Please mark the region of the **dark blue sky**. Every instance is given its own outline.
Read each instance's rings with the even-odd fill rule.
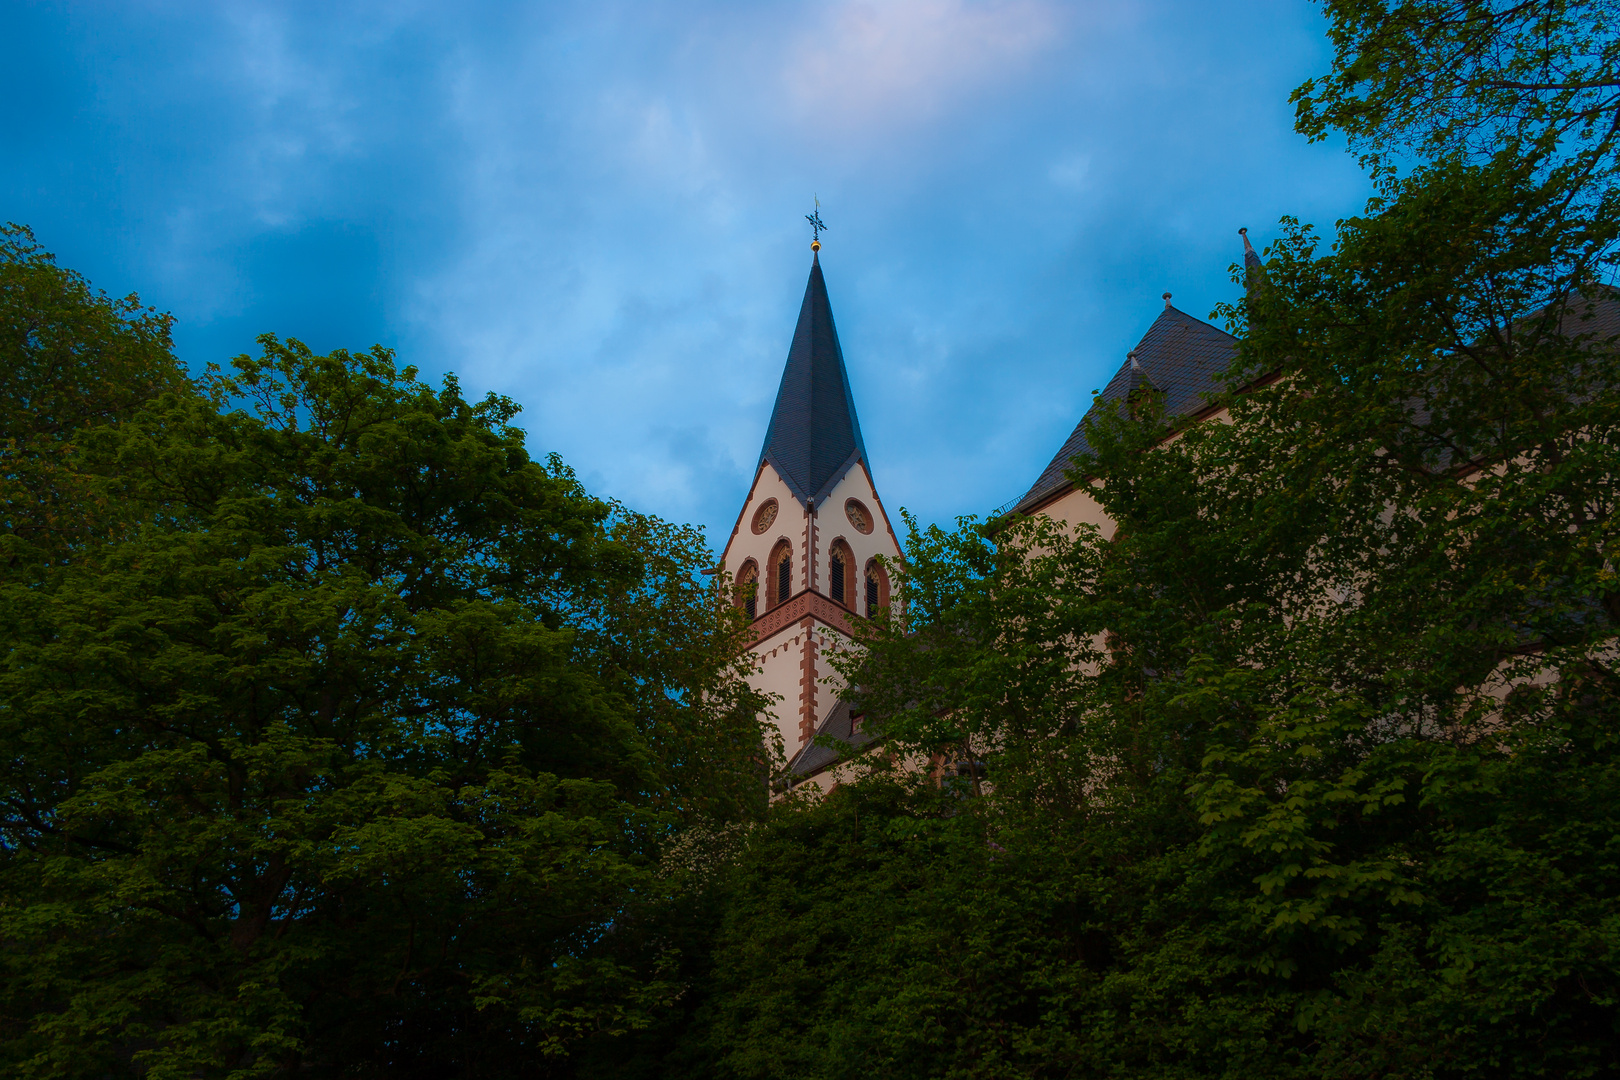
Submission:
[[[828,225],[823,264],[880,493],[932,521],[989,510],[1026,489],[1158,310],[1162,291],[1200,317],[1231,296],[1240,224],[1263,242],[1287,213],[1329,229],[1364,203],[1368,184],[1340,144],[1310,144],[1292,131],[1289,90],[1328,63],[1318,10],[1301,1],[1053,3],[1046,0],[501,4],[9,3],[1,6],[0,217],[32,225],[46,247],[111,293],[133,292],[176,315],[179,353],[195,367],[249,350],[266,329],[324,349],[388,344],[432,379],[455,370],[470,394],[494,389],[518,399],[534,452],[560,451],[594,491],[725,536],[751,478],[809,266],[807,212],[818,193]]]

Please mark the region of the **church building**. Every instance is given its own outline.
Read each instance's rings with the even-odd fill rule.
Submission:
[[[752,486],[723,552],[721,568],[733,576],[738,603],[746,609],[752,624],[749,647],[757,661],[752,684],[779,699],[773,717],[788,766],[783,790],[806,782],[829,788],[841,755],[832,747],[816,744],[820,735],[858,747],[870,740],[842,696],[827,655],[847,642],[851,622],[889,605],[889,579],[879,556],[898,561],[901,547],[876,490],[820,264],[817,240],[802,306]],[[1221,418],[1206,399],[1218,392],[1220,376],[1237,355],[1237,341],[1230,334],[1173,307],[1166,292],[1163,309],[1093,403],[1087,417],[1145,388],[1164,395],[1167,414],[1195,421]],[[1091,493],[1067,477],[1073,458],[1087,452],[1084,417],[1031,487],[1002,511],[1047,516],[1062,522],[1089,521],[1110,535],[1114,528]],[[1261,262],[1242,229],[1246,266],[1256,272]]]
[[[872,739],[841,694],[827,655],[845,644],[852,622],[889,605],[889,580],[879,557],[897,561],[901,550],[874,484],[817,253],[753,484],[724,552],[722,567],[733,574],[753,626],[749,647],[758,661],[753,685],[779,698],[774,718],[788,766],[777,793],[808,783],[829,790],[844,755],[820,740],[860,747]],[[1161,396],[1166,417],[1175,421],[1170,440],[1190,424],[1227,421],[1227,409],[1220,403],[1226,371],[1238,357],[1239,341],[1230,334],[1173,306],[1166,291],[1164,305],[1034,483],[996,513],[1046,517],[1061,524],[1091,523],[1107,538],[1116,530],[1085,478],[1073,476],[1074,459],[1088,455],[1087,421],[1145,391]],[[1606,341],[1620,336],[1620,292],[1606,290],[1586,311],[1569,315],[1569,329]],[[1240,229],[1248,288],[1259,288],[1265,270],[1244,229]],[[1274,376],[1262,374],[1236,392],[1264,385]]]

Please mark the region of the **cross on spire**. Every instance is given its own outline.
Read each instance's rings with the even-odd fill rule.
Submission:
[[[819,197],[815,197],[815,211],[810,215],[805,215],[805,219],[812,225],[813,234],[812,251],[820,251],[819,232],[828,229],[819,214]]]

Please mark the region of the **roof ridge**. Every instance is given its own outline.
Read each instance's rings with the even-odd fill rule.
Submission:
[[[1155,320],[1155,324],[1167,315],[1180,316],[1182,319],[1213,331],[1234,341],[1238,340],[1234,335],[1207,321],[1180,309],[1167,304],[1164,310]],[[1152,331],[1151,324],[1147,333]]]

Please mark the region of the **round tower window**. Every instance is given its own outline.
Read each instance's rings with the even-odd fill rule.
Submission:
[[[751,527],[753,532],[757,534],[764,533],[775,521],[778,511],[778,502],[774,499],[770,499],[758,508],[754,516]]]
[[[859,532],[863,534],[870,534],[873,529],[872,516],[865,506],[859,501],[855,499],[851,499],[846,502],[846,515],[851,525]]]

